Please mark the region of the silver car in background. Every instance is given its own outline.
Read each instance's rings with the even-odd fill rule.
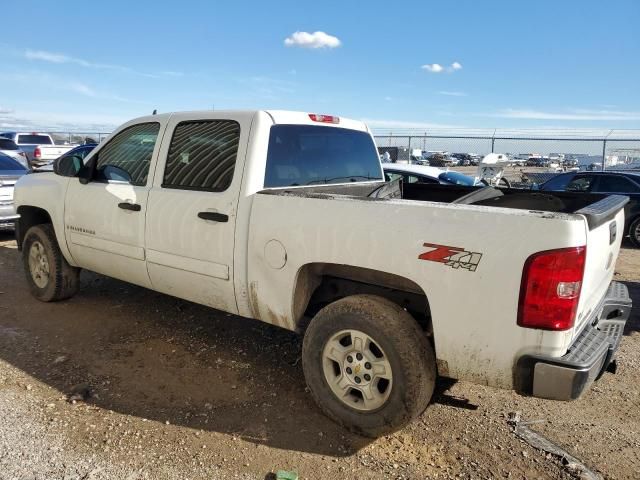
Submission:
[[[0,153],[5,154],[13,158],[27,168],[29,168],[29,165],[26,153],[11,139],[2,137],[0,137]]]
[[[28,173],[28,169],[12,157],[0,152],[0,230],[14,230],[16,220],[19,218],[16,212],[14,201],[14,186],[20,177]]]

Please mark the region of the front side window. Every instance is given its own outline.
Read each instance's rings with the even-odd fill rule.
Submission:
[[[378,152],[370,135],[366,132],[335,127],[306,125],[289,125],[283,124],[271,126],[264,185],[266,188],[344,183],[370,181],[384,181],[383,177]]]
[[[240,126],[237,122],[229,120],[185,121],[176,126],[170,146],[163,179],[162,187],[220,192],[226,190],[231,184],[235,167],[240,136]]]
[[[100,181],[116,181],[127,182],[136,186],[142,186],[146,185],[151,160],[160,127],[159,123],[145,123],[132,126],[121,132],[108,142],[97,154],[96,165],[94,179]]]

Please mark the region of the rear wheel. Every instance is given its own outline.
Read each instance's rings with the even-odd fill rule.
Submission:
[[[629,228],[629,236],[631,241],[634,246],[640,248],[640,217],[637,217],[631,224]]]
[[[63,256],[58,245],[53,228],[49,223],[31,227],[27,232],[24,239],[22,251],[24,268],[31,293],[39,300],[46,302],[61,300],[73,296],[78,290],[80,269],[70,266]]]
[[[371,295],[355,295],[337,301],[322,309],[313,319],[305,335],[302,360],[306,380],[314,398],[325,414],[351,431],[371,437],[377,437],[400,429],[423,412],[429,403],[435,385],[436,371],[433,349],[415,320],[399,306],[383,298]]]

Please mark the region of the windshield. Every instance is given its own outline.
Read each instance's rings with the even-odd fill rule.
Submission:
[[[17,136],[16,143],[21,144],[29,144],[48,145],[52,144],[51,138],[47,135],[29,134],[21,134]]]
[[[438,176],[438,179],[447,183],[464,186],[475,186],[475,179],[469,176],[457,172],[449,171],[448,172],[444,172]]]
[[[21,164],[12,158],[6,155],[0,155],[0,171],[26,171],[26,168]]]
[[[371,136],[365,132],[347,129],[323,126],[299,125],[275,125],[271,127],[264,184],[265,188],[372,181],[384,181],[378,154]]]

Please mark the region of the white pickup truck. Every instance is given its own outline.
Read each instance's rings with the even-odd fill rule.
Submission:
[[[38,167],[46,164],[56,159],[73,148],[75,145],[56,145],[53,139],[49,134],[41,133],[31,133],[7,132],[0,134],[0,136],[13,140],[17,145],[26,155],[28,162],[31,167]]]
[[[17,238],[31,292],[42,301],[62,300],[75,294],[82,268],[245,317],[249,317],[304,334],[302,363],[309,390],[324,412],[350,430],[374,437],[399,428],[426,410],[438,375],[498,387],[544,398],[567,400],[577,398],[612,362],[632,305],[625,286],[611,281],[623,234],[625,197],[536,192],[422,184],[385,183],[374,140],[364,123],[332,116],[282,111],[205,111],[148,116],[125,123],[84,159],[68,157],[54,163],[54,172],[26,174],[17,184],[14,195],[19,215]]]

